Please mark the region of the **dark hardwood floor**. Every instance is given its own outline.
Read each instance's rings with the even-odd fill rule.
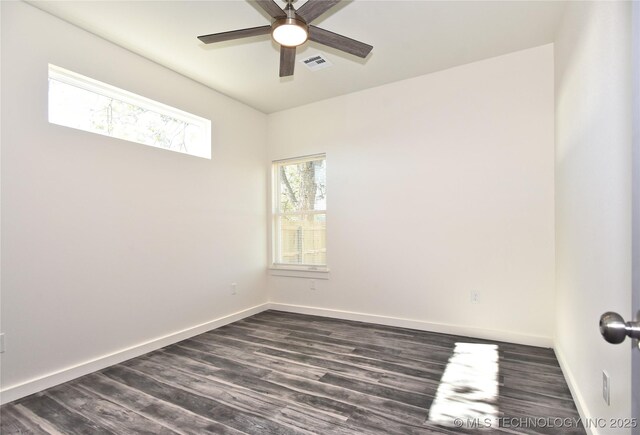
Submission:
[[[492,433],[585,433],[581,425],[575,423],[579,417],[553,351],[548,349],[341,320],[272,311],[268,311],[2,406],[0,410],[1,434],[44,433],[81,434],[206,434],[418,434],[441,433],[474,433],[483,427]]]

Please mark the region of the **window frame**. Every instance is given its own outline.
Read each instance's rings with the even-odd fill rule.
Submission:
[[[326,279],[325,274],[329,271],[328,264],[328,247],[325,248],[325,264],[303,264],[285,263],[279,262],[281,253],[280,252],[281,237],[278,227],[278,219],[283,216],[293,216],[314,215],[321,214],[325,216],[325,226],[328,217],[327,206],[323,211],[315,210],[292,212],[280,212],[281,187],[280,176],[280,167],[284,165],[289,165],[302,163],[317,160],[324,160],[326,169],[327,159],[325,152],[297,157],[282,159],[272,161],[271,168],[272,179],[271,190],[271,255],[270,268],[273,275],[282,275],[277,271],[285,271],[284,276],[292,276],[307,277],[307,273],[318,274],[314,277],[321,279]],[[325,229],[325,247],[327,243],[327,229]],[[329,182],[325,180],[325,190]]]
[[[125,90],[52,64],[48,64],[48,80],[52,80],[102,96],[115,99],[125,103],[197,126],[203,130],[203,137],[201,145],[203,153],[192,153],[176,149],[168,148],[112,135],[104,132],[83,129],[51,121],[50,104],[48,100],[48,119],[49,123],[90,133],[97,134],[151,147],[211,160],[212,146],[212,131],[211,120],[196,115]]]

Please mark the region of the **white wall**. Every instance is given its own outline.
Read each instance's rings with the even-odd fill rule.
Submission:
[[[2,356],[2,400],[6,402],[36,387],[44,387],[90,368],[118,360],[102,357],[266,302],[265,158],[266,115],[252,109],[21,2],[2,2],[2,308],[0,329],[6,333],[7,351]],[[212,160],[202,159],[49,124],[47,120],[47,63],[54,64],[213,120]],[[176,338],[184,334],[142,346],[141,351]],[[229,283],[238,282],[238,295],[230,296]],[[66,372],[67,368],[95,359],[101,360]],[[46,376],[62,370],[63,375]],[[132,355],[131,348],[122,355]]]
[[[554,132],[553,45],[547,45],[502,56],[269,115],[268,156],[272,160],[322,152],[327,152],[328,184],[328,259],[331,272],[329,280],[318,280],[314,292],[306,279],[275,276],[269,278],[270,299],[284,308],[312,312],[298,306],[328,309],[324,313],[484,337],[550,346],[553,329],[554,265]],[[471,304],[470,291],[480,291],[480,304]],[[360,317],[335,310],[375,315],[383,317]]]
[[[584,416],[601,418],[630,417],[630,341],[617,347],[607,343],[599,336],[598,319],[602,313],[609,310],[618,312],[628,319],[632,318],[631,313],[631,92],[630,33],[631,15],[630,2],[569,2],[556,42],[556,168],[557,324],[555,336],[556,348]],[[607,406],[602,399],[602,369],[611,374],[611,406]]]

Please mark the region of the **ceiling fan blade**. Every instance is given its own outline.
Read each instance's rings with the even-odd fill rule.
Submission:
[[[336,4],[342,0],[307,0],[307,2],[300,7],[296,12],[300,16],[308,23],[310,23],[332,7]]]
[[[271,26],[269,25],[263,26],[243,29],[218,33],[206,35],[198,36],[198,37],[203,43],[207,44],[249,37],[268,34],[271,32]]]
[[[269,14],[272,18],[277,18],[286,16],[286,13],[272,0],[254,0],[256,4]]]
[[[309,28],[309,39],[319,43],[354,55],[359,57],[364,58],[369,54],[373,47],[373,46],[366,44],[344,36],[311,25]]]
[[[291,47],[281,46],[280,55],[280,69],[279,76],[281,77],[292,76],[294,73],[295,61],[296,47]]]

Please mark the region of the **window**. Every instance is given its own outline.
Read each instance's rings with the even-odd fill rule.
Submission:
[[[326,158],[323,154],[309,157],[274,162],[273,167],[273,259],[274,267],[295,267],[303,269],[317,270],[326,268]]]
[[[49,122],[60,125],[151,146],[209,159],[211,158],[211,121],[149,99],[75,73],[53,65],[49,65],[49,103],[48,112]]]

